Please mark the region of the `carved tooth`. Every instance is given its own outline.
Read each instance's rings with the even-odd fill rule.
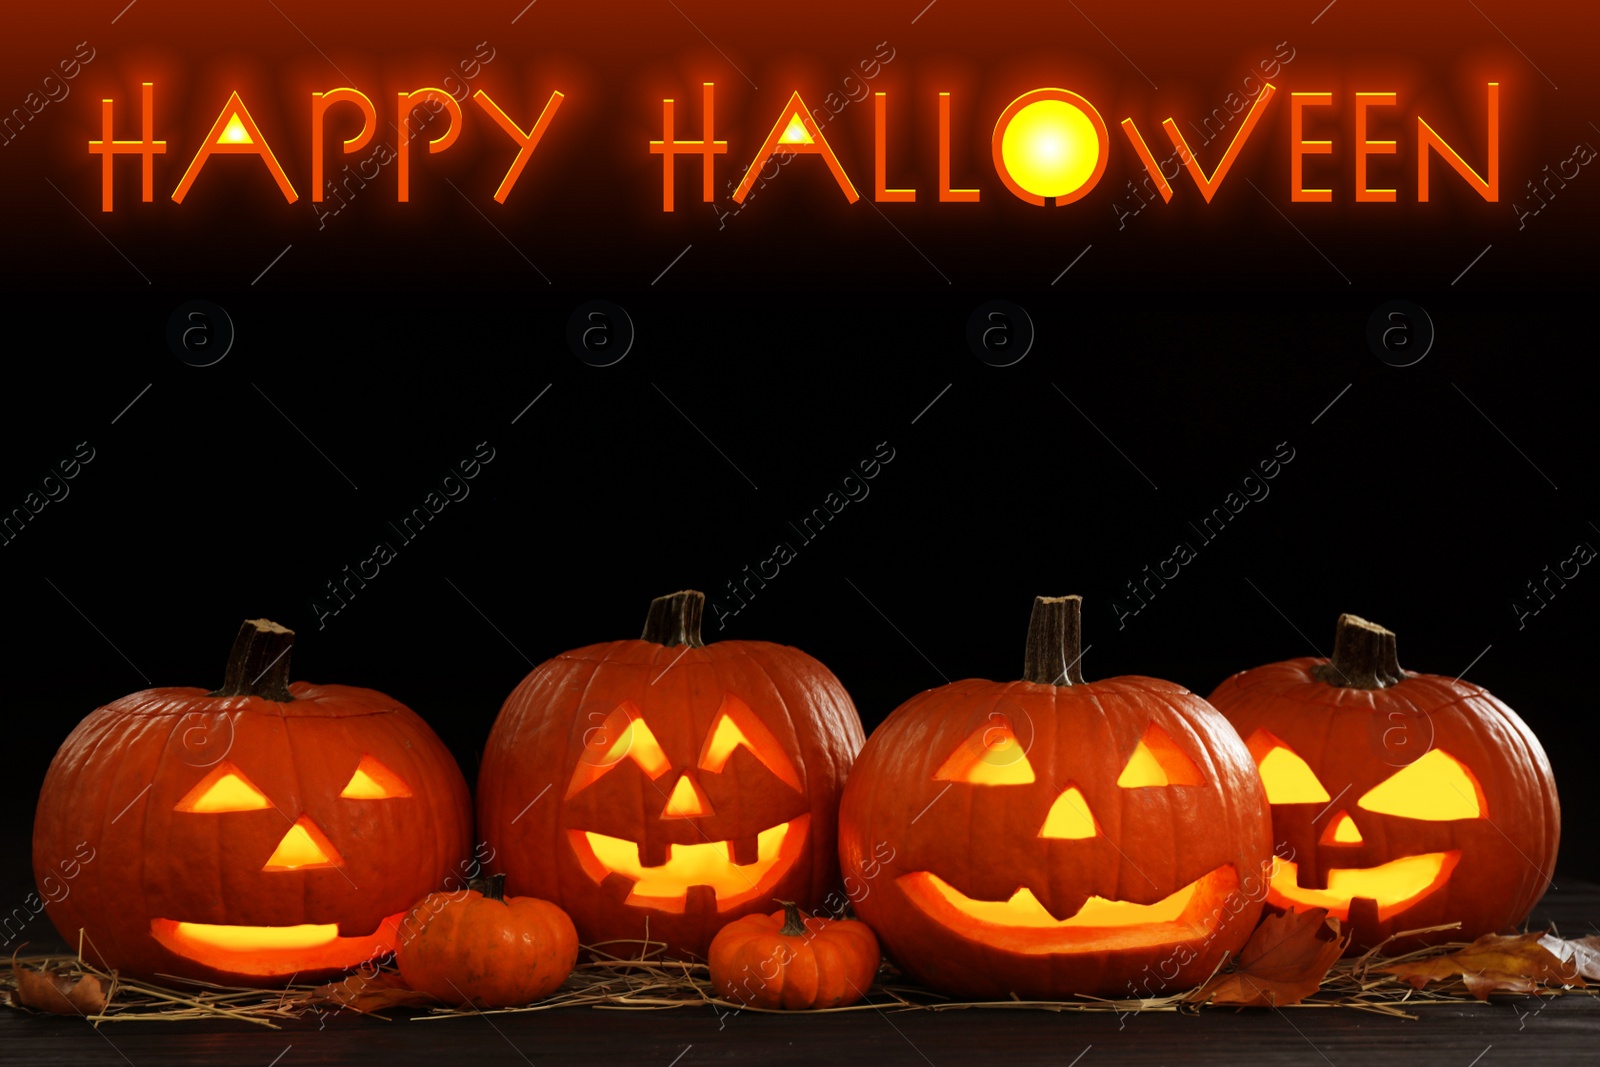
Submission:
[[[637,845],[639,858],[642,865],[647,868],[660,867],[668,864],[670,844],[663,835],[652,833],[646,835],[645,840]]]
[[[621,905],[631,893],[635,884],[634,880],[622,874],[611,872],[599,885],[598,892],[604,898],[614,904]]]
[[[733,864],[745,866],[759,862],[759,845],[757,835],[749,835],[743,837],[731,839],[727,842]]]
[[[715,890],[709,885],[696,885],[688,888],[685,893],[685,911],[689,914],[715,914],[717,907],[717,898]]]
[[[1378,904],[1374,899],[1365,897],[1356,897],[1351,900],[1348,913],[1350,925],[1361,927],[1367,931],[1376,931],[1381,925]]]
[[[1048,914],[1058,922],[1070,919],[1078,913],[1087,901],[1088,894],[1081,892],[1071,892],[1058,895],[1046,891],[1042,896],[1035,890],[1035,897]]]

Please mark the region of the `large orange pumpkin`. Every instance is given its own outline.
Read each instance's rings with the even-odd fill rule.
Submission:
[[[1462,927],[1411,940],[1410,944],[1474,939],[1521,923],[1549,885],[1559,842],[1559,804],[1549,761],[1539,742],[1514,711],[1477,685],[1458,679],[1403,671],[1398,665],[1394,633],[1350,614],[1339,618],[1332,661],[1305,657],[1237,673],[1223,682],[1209,698],[1238,729],[1260,766],[1279,844],[1268,903],[1281,908],[1323,907],[1353,928],[1352,953],[1376,944],[1395,933],[1456,921]]]
[[[764,909],[775,896],[815,907],[838,879],[835,824],[839,793],[864,734],[846,690],[822,664],[794,648],[758,641],[701,642],[702,593],[685,591],[653,601],[642,638],[588,646],[555,657],[536,668],[507,698],[486,745],[478,783],[479,828],[508,877],[507,892],[550,900],[569,913],[584,943],[645,937],[668,943],[670,953],[704,955],[714,934],[731,920]]]
[[[136,975],[167,974],[229,983],[266,985],[335,972],[393,950],[396,924],[413,903],[438,885],[470,848],[471,810],[466,785],[451,754],[416,713],[383,694],[364,688],[287,683],[292,632],[266,620],[251,620],[241,629],[221,689],[159,688],[132,694],[92,712],[64,742],[45,777],[36,817],[32,858],[40,877],[88,843],[92,859],[80,865],[65,896],[47,905],[50,917],[67,942],[92,961]]]
[[[1126,997],[1170,994],[1198,984],[1247,939],[1260,913],[1271,852],[1267,807],[1249,753],[1226,721],[1206,702],[1173,683],[1135,675],[1086,684],[1079,670],[1080,597],[1037,599],[1029,632],[1024,680],[1007,683],[970,679],[925,691],[897,708],[866,742],[845,791],[840,814],[841,860],[855,909],[903,969],[936,989],[963,996],[1063,999],[1078,994]]]

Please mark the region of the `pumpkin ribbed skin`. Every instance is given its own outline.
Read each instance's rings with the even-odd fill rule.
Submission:
[[[715,933],[732,919],[764,909],[775,896],[815,908],[837,883],[836,814],[839,795],[864,733],[846,690],[823,665],[795,648],[753,640],[671,645],[642,639],[592,645],[557,656],[536,668],[506,699],[486,745],[478,781],[479,832],[496,852],[491,868],[508,874],[507,892],[550,900],[569,913],[584,943],[645,937],[668,943],[670,955],[704,955]],[[598,879],[586,870],[573,838],[591,832],[637,844],[639,864],[655,868],[667,862],[670,848],[730,841],[752,850],[758,833],[791,822],[785,847],[796,852],[778,864],[770,880],[741,888],[744,899],[733,905],[699,885],[669,909],[627,902],[635,880],[614,870]],[[741,700],[773,736],[802,788],[795,790],[741,745],[715,774],[696,766],[725,699]],[[643,719],[670,769],[653,777],[625,752],[611,761],[606,721],[627,703]],[[689,818],[662,818],[670,791],[681,776],[690,775],[709,805],[709,813]],[[602,762],[609,769],[590,784],[575,789],[575,772]]]
[[[134,975],[168,974],[234,984],[273,984],[304,966],[301,977],[343,969],[360,959],[316,963],[315,952],[278,973],[239,974],[176,954],[151,938],[151,920],[258,927],[338,923],[340,937],[368,935],[434,888],[471,849],[471,798],[454,759],[422,719],[391,698],[369,689],[295,683],[288,703],[252,696],[211,697],[199,688],[150,689],[122,698],[89,714],[61,746],[45,778],[35,821],[33,860],[41,882],[86,841],[94,854],[67,884],[65,897],[48,904],[49,915],[67,943],[76,948],[83,928],[85,957]],[[226,760],[271,801],[263,810],[204,813],[173,810],[194,786]],[[261,869],[295,820],[308,815],[339,851],[343,867],[268,872]],[[390,799],[347,799],[339,796],[363,755],[372,755],[401,778],[413,795]]]
[[[840,814],[841,861],[856,912],[880,937],[888,954],[901,968],[937,990],[968,997],[1066,999],[1078,994],[1123,998],[1168,995],[1196,985],[1245,942],[1259,917],[1271,850],[1270,824],[1258,774],[1247,750],[1227,722],[1205,701],[1169,681],[1132,676],[1072,685],[964,680],[923,692],[896,709],[867,740],[845,791]],[[908,890],[920,872],[930,872],[975,901],[1005,901],[1026,887],[1057,921],[1075,916],[1090,896],[1149,905],[1220,869],[1213,888],[1197,894],[1196,911],[1182,930],[1148,940],[1137,928],[1122,927],[1118,937],[1061,951],[1035,951],[1035,934],[975,926],[960,932],[916,903]],[[1035,776],[1032,783],[984,785],[935,778],[944,763],[986,725],[1003,722],[1012,730]],[[1199,784],[1125,788],[1117,784],[1126,762],[1152,724],[1165,733],[1199,771]],[[1054,840],[1040,837],[1050,809],[1069,786],[1080,790],[1098,831],[1088,839]]]
[[[568,915],[548,901],[524,897],[497,899],[469,890],[458,893],[433,893],[416,906],[402,925],[396,961],[402,976],[412,988],[429,993],[444,1002],[465,1007],[492,1008],[520,1006],[541,999],[557,989],[574,968],[578,950],[577,934]]]
[[[1465,681],[1407,671],[1397,684],[1372,689],[1337,687],[1313,674],[1329,661],[1308,656],[1236,673],[1217,687],[1210,699],[1248,741],[1259,729],[1269,732],[1310,765],[1332,802],[1273,805],[1273,831],[1281,852],[1298,863],[1300,886],[1326,886],[1329,868],[1369,868],[1406,856],[1459,850],[1461,857],[1444,884],[1400,912],[1380,920],[1375,911],[1351,910],[1352,953],[1377,944],[1397,932],[1459,921],[1462,928],[1414,939],[1408,945],[1472,939],[1519,925],[1543,894],[1555,867],[1560,831],[1559,803],[1550,763],[1537,738],[1514,711],[1481,687]],[[1435,747],[1467,766],[1483,790],[1487,818],[1434,821],[1366,811],[1357,803],[1365,793]],[[1321,836],[1340,810],[1349,813],[1362,839],[1359,844],[1321,844]]]
[[[802,1010],[846,1006],[862,999],[872,984],[881,961],[877,939],[867,925],[857,920],[834,920],[813,916],[796,923],[781,909],[769,915],[751,914],[726,925],[713,939],[708,958],[711,981],[723,997],[746,1006],[771,1009]]]

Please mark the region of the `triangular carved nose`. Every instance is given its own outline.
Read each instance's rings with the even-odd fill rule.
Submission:
[[[1075,785],[1069,785],[1058,797],[1050,809],[1045,823],[1039,834],[1041,838],[1074,840],[1091,838],[1098,835],[1097,827],[1085,797]]]
[[[706,816],[714,813],[710,802],[689,774],[685,773],[679,778],[670,795],[661,816],[664,819]]]
[[[1319,842],[1323,845],[1338,844],[1359,844],[1363,842],[1363,838],[1353,820],[1346,810],[1341,810],[1329,822]]]
[[[282,838],[274,852],[261,869],[265,872],[279,872],[344,866],[342,857],[320,828],[306,815],[302,815]]]

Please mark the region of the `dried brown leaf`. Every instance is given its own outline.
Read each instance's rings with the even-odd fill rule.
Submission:
[[[1542,943],[1542,933],[1532,932],[1516,935],[1486,935],[1454,953],[1376,969],[1377,973],[1393,974],[1420,990],[1430,982],[1460,979],[1475,998],[1485,1001],[1492,992],[1534,993],[1542,985],[1564,985],[1581,986],[1585,984],[1573,968]]]
[[[440,1002],[430,994],[410,988],[396,971],[381,971],[371,977],[357,974],[338,982],[322,985],[313,990],[308,1000],[309,1004],[344,1008],[362,1013],[370,1013],[397,1007],[437,1007]]]
[[[1317,990],[1349,941],[1339,936],[1339,921],[1328,916],[1324,908],[1266,916],[1228,969],[1218,973],[1186,998],[1191,1002],[1257,1007],[1277,1007],[1296,1004]],[[1323,936],[1325,930],[1332,933],[1332,939]]]
[[[1549,950],[1568,966],[1569,974],[1573,969],[1580,978],[1600,981],[1600,935],[1571,940],[1564,940],[1547,934],[1540,938],[1539,943]]]
[[[106,1004],[104,987],[99,979],[91,974],[75,978],[68,974],[36,970],[18,965],[14,970],[17,986],[12,995],[13,1003],[37,1011],[73,1015],[97,1015],[104,1011]]]

